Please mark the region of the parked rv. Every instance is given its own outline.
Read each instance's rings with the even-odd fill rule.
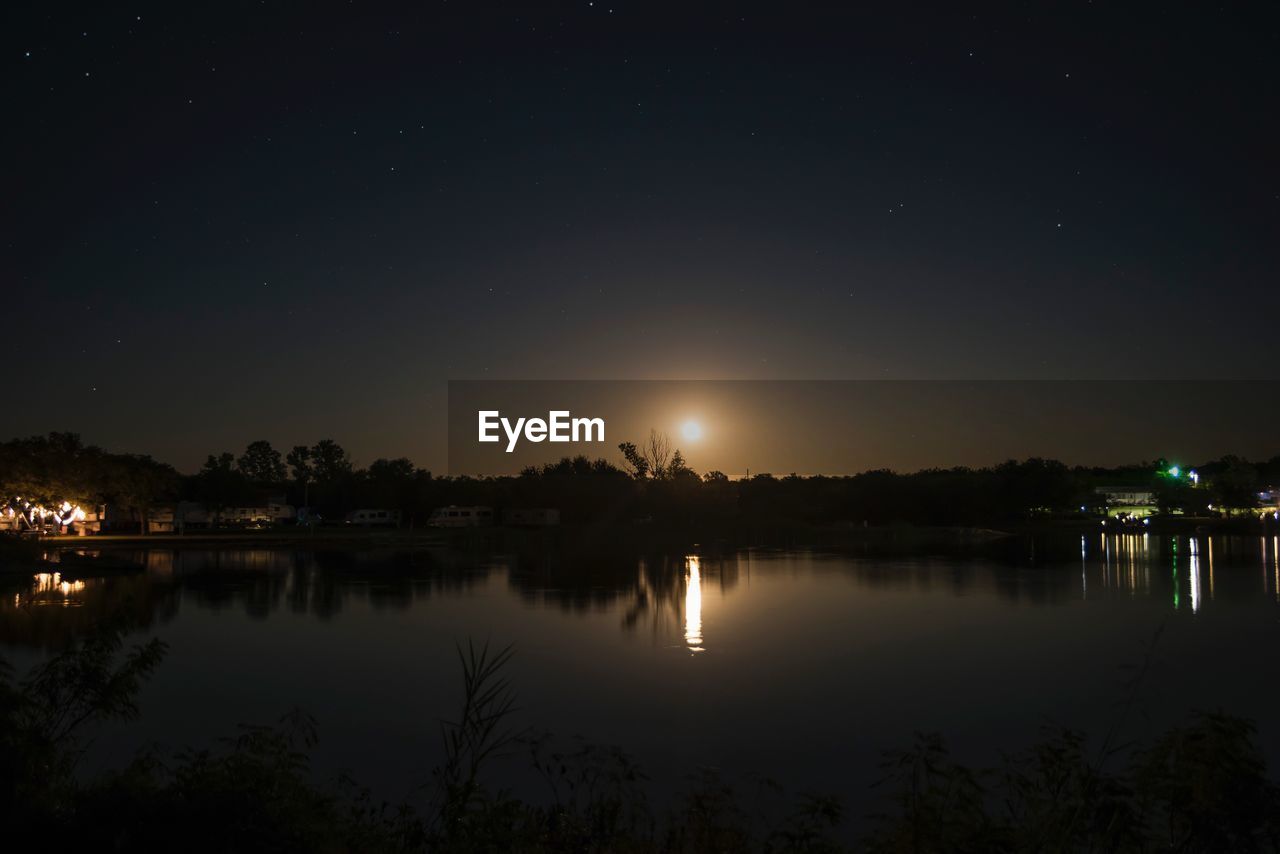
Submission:
[[[182,533],[191,529],[233,528],[260,529],[288,523],[294,519],[296,512],[292,505],[274,501],[249,506],[212,508],[198,502],[181,501],[174,504],[152,506],[147,512],[146,533]]]
[[[295,509],[291,504],[271,503],[266,505],[245,507],[225,507],[216,515],[220,524],[227,527],[262,528],[291,521],[296,515]]]
[[[451,505],[447,507],[437,508],[429,518],[427,524],[433,527],[445,527],[449,528],[491,526],[494,521],[494,514],[491,507],[483,506],[461,506]]]
[[[364,527],[385,526],[399,526],[401,519],[401,514],[399,510],[376,509],[359,509],[347,514],[344,520],[344,524]]]

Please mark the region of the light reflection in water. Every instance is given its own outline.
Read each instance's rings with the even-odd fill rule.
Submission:
[[[69,599],[73,594],[82,592],[86,588],[86,584],[83,580],[68,581],[64,580],[59,572],[51,573],[38,573],[34,575],[32,593],[35,597],[41,594],[61,594],[62,600],[53,602],[46,600],[38,602],[38,604],[48,604],[75,605],[79,603]],[[15,606],[19,605],[21,601],[20,597],[15,597]]]
[[[1132,597],[1136,597],[1140,590],[1149,594],[1151,588],[1150,563],[1151,541],[1149,533],[1138,534],[1102,535],[1103,562],[1102,571],[1103,588],[1124,590]]]
[[[1082,599],[1087,599],[1087,563],[1086,538],[1083,534],[1081,537],[1081,573]]]
[[[1189,535],[1163,537],[1145,533],[1136,535],[1123,534],[1105,535],[1099,540],[1086,540],[1087,554],[1078,591],[1087,592],[1094,599],[1100,591],[1116,591],[1134,598],[1159,594],[1175,611],[1187,606],[1191,613],[1198,614],[1218,599],[1217,576],[1225,567],[1227,584],[1238,577],[1233,571],[1242,565],[1236,558],[1244,538]],[[1260,536],[1248,546],[1249,560],[1261,560],[1261,594],[1280,603],[1280,535]],[[1163,580],[1152,575],[1157,572],[1163,575]]]
[[[1130,551],[1131,588],[1136,591],[1137,587],[1137,565],[1139,561],[1139,555],[1141,555],[1145,589],[1150,590],[1150,564],[1148,558],[1150,547],[1149,533],[1144,532],[1140,539],[1135,535],[1134,539],[1135,545]],[[1175,608],[1177,603],[1175,593]],[[1175,555],[1175,567],[1176,565],[1176,553]]]
[[[48,572],[25,574],[0,593],[0,644],[6,629],[16,638],[55,636],[52,629],[40,636],[24,622],[41,605],[50,614],[61,612],[57,631],[79,631],[75,609],[99,612],[139,599],[139,611],[162,620],[173,619],[180,598],[199,603],[196,607],[221,608],[234,601],[256,617],[280,609],[329,617],[347,603],[376,595],[379,607],[392,602],[407,608],[429,589],[455,590],[484,581],[485,574],[466,569],[442,573],[433,561],[359,553],[315,555],[293,548],[231,549],[195,548],[107,552],[114,565],[136,565],[139,569],[103,576],[92,574],[99,552],[86,550],[74,562],[68,553],[50,552]],[[1203,616],[1227,598],[1262,594],[1268,602],[1280,601],[1280,536],[1222,537],[1107,532],[1054,542],[1054,568],[1069,569],[1079,548],[1080,575],[1045,573],[1043,583],[1088,602],[1158,597],[1165,608]],[[668,648],[682,633],[686,651],[695,654],[706,651],[703,607],[706,594],[733,609],[725,594],[742,578],[750,579],[750,553],[742,552],[728,557],[716,556],[704,570],[699,555],[662,555],[658,563],[625,555],[608,564],[610,591],[627,605],[620,609],[624,631],[650,624],[655,641]],[[511,583],[520,593],[568,608],[601,597],[596,574],[581,590],[575,569],[562,583],[525,573]],[[915,574],[890,562],[864,561],[840,569],[864,582],[917,584]],[[1216,574],[1224,574],[1224,597],[1217,597]],[[1260,552],[1263,585],[1256,584]],[[826,557],[814,566],[837,565]],[[434,587],[423,586],[428,574]]]
[[[687,580],[685,604],[685,641],[690,650],[695,653],[704,651],[702,632],[702,584],[700,568],[700,557],[691,555],[686,558],[687,568]]]
[[[1199,612],[1201,600],[1201,573],[1198,540],[1193,537],[1189,541],[1190,550],[1189,565],[1191,606],[1193,614]]]
[[[1209,576],[1209,596],[1212,600],[1214,596],[1214,564],[1213,539],[1211,536],[1207,541]]]
[[[1262,566],[1262,573],[1263,591],[1265,595],[1269,591],[1269,572],[1267,552],[1268,544],[1266,537],[1260,537],[1260,547]]]

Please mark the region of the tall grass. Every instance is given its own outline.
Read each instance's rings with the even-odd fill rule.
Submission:
[[[488,760],[516,743],[516,734],[506,724],[515,707],[515,695],[504,670],[514,655],[514,647],[510,645],[491,653],[488,641],[478,648],[469,639],[464,649],[460,643],[456,649],[462,674],[462,703],[456,720],[442,722],[441,727],[445,759],[434,771],[437,785],[434,830],[447,838],[456,833],[483,793],[480,778],[482,768]]]
[[[769,788],[775,810],[745,801],[735,787],[711,771],[698,774],[661,810],[646,799],[646,779],[638,764],[621,750],[584,744],[565,750],[515,727],[516,694],[508,675],[515,650],[468,643],[457,647],[462,697],[455,719],[441,723],[443,755],[429,795],[418,805],[379,802],[344,777],[336,788],[316,782],[308,755],[319,737],[315,720],[296,710],[271,727],[246,726],[211,748],[163,756],[145,751],[123,770],[84,780],[75,773],[76,761],[97,723],[138,716],[137,692],[165,652],[158,640],[125,649],[121,626],[108,626],[55,656],[19,683],[0,666],[0,816],[10,828],[48,828],[42,844],[22,850],[217,851],[502,851],[694,852],[709,851],[1029,852],[1280,851],[1280,788],[1269,778],[1253,723],[1219,712],[1196,713],[1186,724],[1122,751],[1109,735],[1095,754],[1085,734],[1063,728],[1046,730],[1038,741],[987,769],[957,763],[939,735],[920,735],[913,747],[885,755],[882,808],[854,842],[839,801],[813,793],[792,801],[778,788]],[[521,800],[491,786],[491,762],[518,749],[528,750],[529,763],[548,785],[545,800]]]

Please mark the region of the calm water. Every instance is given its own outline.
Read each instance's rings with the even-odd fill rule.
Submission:
[[[93,618],[126,607],[172,649],[142,698],[143,719],[105,732],[89,759],[91,767],[115,764],[140,744],[199,745],[243,722],[271,722],[298,705],[321,721],[316,766],[326,775],[343,768],[387,798],[411,797],[438,758],[439,720],[452,717],[459,698],[454,642],[470,638],[517,646],[512,677],[520,695],[519,723],[626,749],[660,786],[677,785],[687,773],[711,765],[732,777],[767,774],[796,789],[837,792],[856,809],[867,804],[882,749],[907,746],[914,730],[940,730],[963,758],[981,763],[1033,739],[1040,725],[1056,721],[1099,734],[1120,720],[1119,704],[1136,692],[1125,684],[1149,656],[1151,663],[1123,732],[1132,735],[1180,721],[1191,708],[1219,708],[1256,718],[1270,762],[1280,768],[1280,689],[1271,660],[1280,643],[1280,539],[1095,536],[1012,544],[989,556],[880,558],[800,552],[630,557],[568,561],[553,555],[471,557],[448,553],[315,553],[291,550],[151,550],[125,553],[146,566],[145,574],[70,582],[47,575],[8,587],[0,614],[4,655],[20,667],[38,660]],[[513,759],[494,773],[522,787],[521,764]]]

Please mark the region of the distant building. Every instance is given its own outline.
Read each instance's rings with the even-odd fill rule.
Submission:
[[[1094,489],[1106,509],[1106,514],[1112,516],[1129,516],[1140,517],[1152,515],[1158,508],[1155,492],[1151,490],[1128,486],[1105,486]]]

